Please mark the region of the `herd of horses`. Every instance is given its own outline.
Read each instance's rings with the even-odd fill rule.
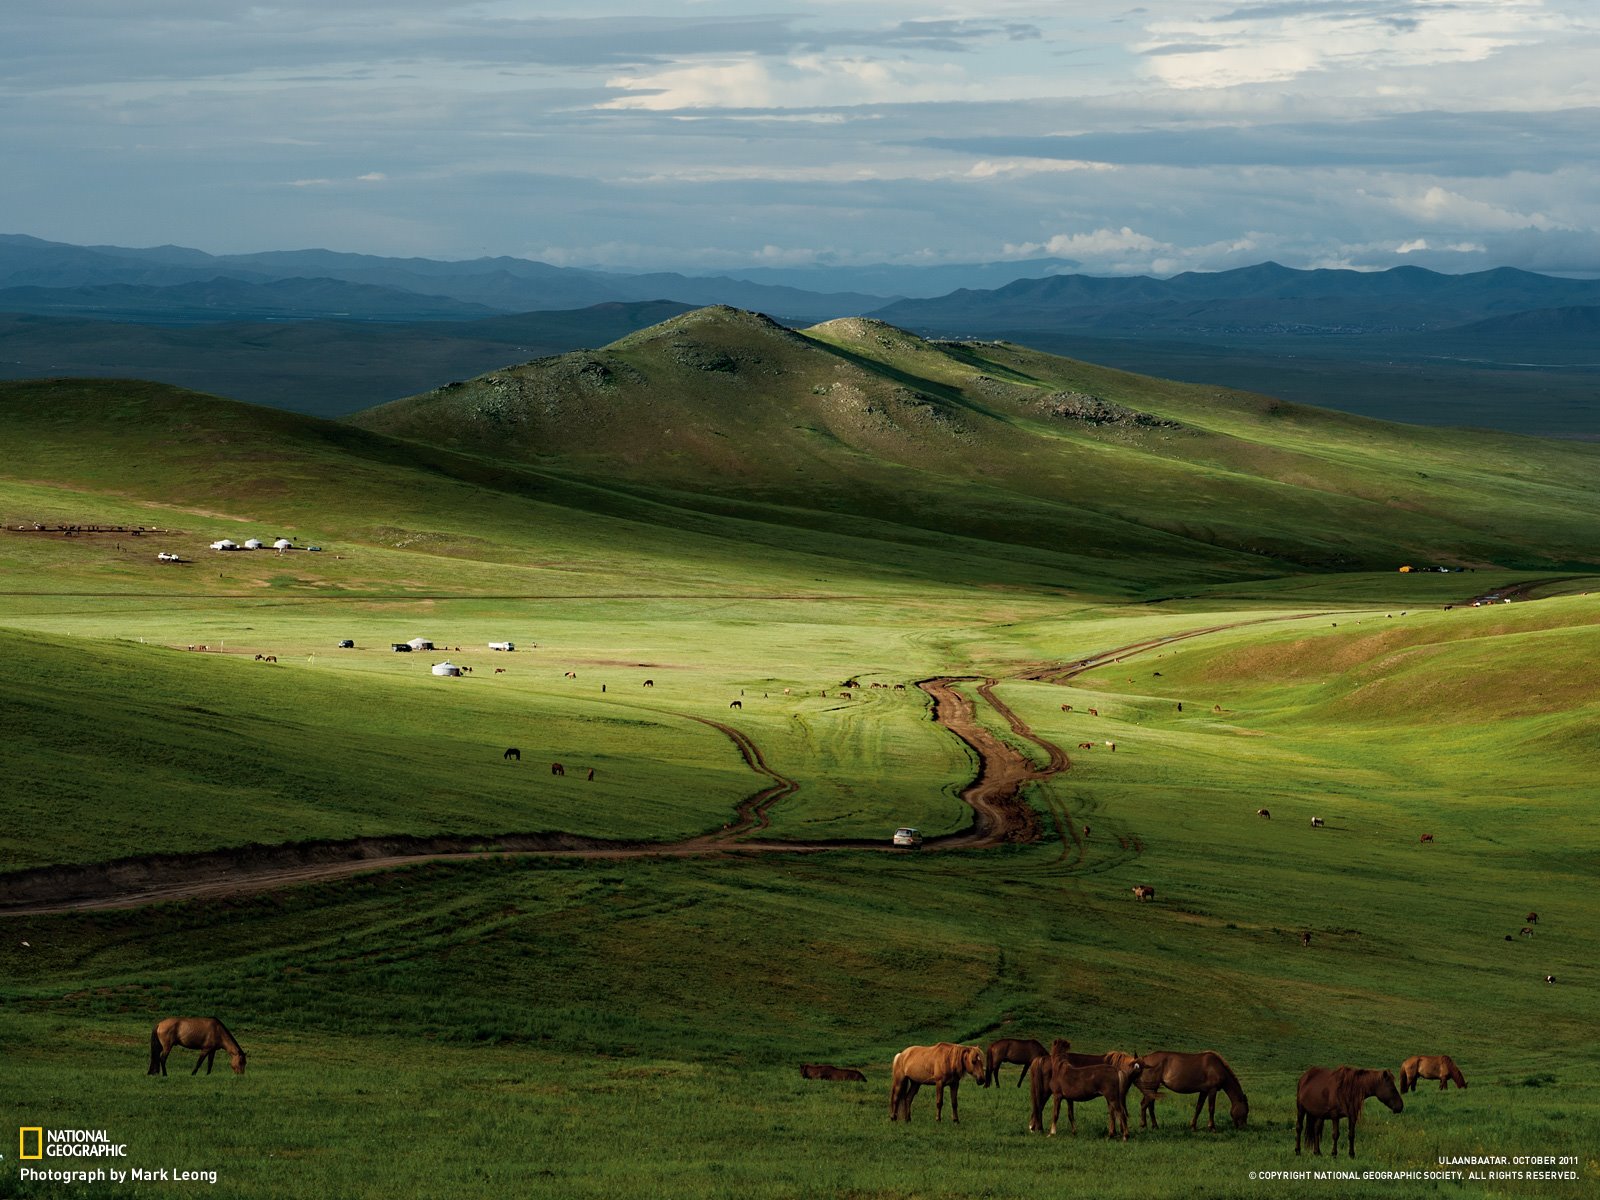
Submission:
[[[1067,1103],[1069,1127],[1076,1134],[1074,1104],[1099,1099],[1107,1105],[1107,1137],[1127,1140],[1131,1129],[1126,1099],[1133,1089],[1139,1092],[1140,1128],[1157,1128],[1156,1099],[1161,1089],[1197,1097],[1189,1128],[1195,1132],[1203,1110],[1210,1130],[1217,1130],[1215,1114],[1218,1093],[1226,1095],[1234,1128],[1245,1129],[1251,1107],[1232,1067],[1215,1051],[1188,1052],[1158,1051],[1138,1056],[1115,1050],[1099,1054],[1073,1053],[1068,1040],[1056,1038],[1047,1050],[1038,1040],[1003,1038],[986,1048],[947,1042],[907,1047],[893,1057],[889,1103],[891,1122],[910,1121],[913,1098],[924,1085],[935,1088],[935,1120],[942,1121],[945,1088],[949,1089],[953,1123],[959,1121],[958,1095],[962,1078],[971,1078],[981,1087],[998,1086],[1002,1066],[1021,1065],[1016,1086],[1030,1082],[1030,1132],[1042,1131],[1044,1105],[1053,1099],[1049,1135],[1056,1135],[1062,1101]],[[1439,1080],[1441,1090],[1468,1086],[1462,1072],[1448,1055],[1417,1055],[1402,1062],[1398,1085],[1394,1073],[1384,1069],[1310,1067],[1299,1078],[1296,1095],[1295,1154],[1305,1145],[1320,1156],[1324,1127],[1332,1121],[1332,1155],[1338,1156],[1342,1122],[1346,1128],[1349,1157],[1355,1158],[1355,1128],[1366,1100],[1375,1098],[1398,1114],[1404,1107],[1402,1093],[1416,1090],[1419,1079]],[[859,1070],[806,1063],[801,1068],[802,1078],[866,1081]]]

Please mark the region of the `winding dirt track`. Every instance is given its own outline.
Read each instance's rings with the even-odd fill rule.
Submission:
[[[815,853],[836,850],[895,852],[884,841],[863,839],[815,841],[753,840],[747,834],[768,828],[770,807],[796,792],[801,784],[771,768],[754,742],[739,729],[709,718],[675,713],[719,730],[733,742],[745,764],[769,781],[736,806],[735,819],[717,831],[674,843],[631,842],[555,832],[463,837],[377,837],[238,848],[189,854],[151,855],[80,866],[47,867],[11,873],[0,879],[0,917],[135,907],[164,902],[255,893],[423,863],[534,855],[570,858],[680,858],[759,853]],[[974,813],[967,830],[926,840],[924,851],[966,849],[1037,840],[1042,831],[1037,811],[1022,798],[1023,788],[1070,769],[1070,759],[1059,747],[1039,736],[992,691],[998,679],[986,678],[974,690],[1018,735],[1044,750],[1048,762],[1042,767],[980,722],[974,703],[955,686],[978,676],[921,679],[916,685],[931,698],[931,717],[967,746],[976,760],[976,775],[959,795]],[[1095,653],[1073,662],[1036,665],[1013,673],[1009,679],[1058,682],[1151,649],[1244,626],[1325,617],[1324,611],[1274,616],[1214,625],[1147,639]],[[1084,852],[1075,823],[1058,801],[1050,800],[1067,851]],[[1504,589],[1522,596],[1531,588],[1555,580],[1538,580]]]

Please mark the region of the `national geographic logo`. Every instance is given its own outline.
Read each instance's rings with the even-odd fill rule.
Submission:
[[[127,1144],[113,1142],[104,1129],[47,1129],[43,1127],[19,1127],[19,1159],[30,1160],[65,1158],[82,1158],[127,1157]]]

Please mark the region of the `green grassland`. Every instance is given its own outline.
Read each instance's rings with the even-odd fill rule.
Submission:
[[[1073,763],[1026,793],[1042,820],[1040,841],[980,850],[747,852],[608,860],[529,856],[435,863],[247,896],[0,920],[0,1133],[21,1125],[106,1129],[139,1166],[216,1170],[226,1196],[989,1196],[1579,1195],[1600,1179],[1593,785],[1600,576],[1589,448],[1385,425],[1112,373],[1010,347],[931,345],[861,322],[783,336],[715,314],[646,331],[590,358],[674,383],[572,407],[554,391],[490,437],[434,397],[418,425],[375,413],[358,429],[141,384],[58,382],[0,386],[12,443],[0,480],[0,765],[8,782],[0,872],[152,854],[383,834],[561,832],[666,845],[718,829],[767,782],[708,720],[737,727],[798,790],[776,803],[758,841],[884,840],[899,823],[937,834],[965,828],[973,756],[928,717],[918,678],[996,679],[995,694]],[[1070,1036],[1078,1049],[1216,1049],[1232,1062],[1252,1100],[1247,1129],[1189,1133],[1185,1097],[1163,1097],[1160,1129],[1110,1143],[1098,1105],[1082,1106],[1077,1136],[1028,1136],[1026,1089],[962,1087],[962,1122],[935,1124],[927,1090],[909,1128],[887,1122],[888,1060],[906,1044]],[[1335,1164],[1293,1156],[1294,1081],[1308,1064],[1383,1066],[1435,1051],[1453,1054],[1472,1086],[1407,1096],[1402,1115],[1368,1104],[1355,1168],[1435,1170],[1440,1154],[1577,1155],[1579,1182],[1302,1182],[1250,1174]],[[221,1015],[250,1054],[248,1073],[145,1075],[150,1025],[172,1013]],[[156,1196],[180,1184],[55,1186],[21,1181],[11,1143],[0,1142],[0,1195]],[[1059,391],[1091,395],[1180,427],[1059,420],[1033,400]],[[215,555],[209,540],[282,532],[323,553]],[[705,374],[711,423],[736,436],[672,438]],[[33,532],[32,522],[160,525],[141,538]],[[807,1060],[862,1068],[866,1086],[801,1082]],[[1531,600],[1471,609],[1468,597],[1540,578]],[[1047,682],[1040,672],[1136,644],[1120,660]],[[979,717],[1041,763],[1045,752],[978,700]],[[811,389],[836,384],[866,398],[848,419]],[[388,644],[421,634],[450,651],[393,655]],[[1475,571],[1398,575],[1398,556]],[[472,676],[431,677],[446,653]],[[1305,568],[1334,557],[1370,571]]]

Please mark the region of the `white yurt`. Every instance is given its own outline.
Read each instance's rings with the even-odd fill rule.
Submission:
[[[294,548],[291,540],[286,538],[279,538],[274,541],[273,548],[277,550],[285,550]]]
[[[238,544],[229,539],[221,539],[210,544],[210,549],[222,551],[230,551],[239,549]]]
[[[432,665],[432,674],[435,676],[461,676],[462,672],[461,668],[447,661]]]
[[[418,637],[410,640],[407,644],[415,651],[435,649],[434,643],[429,639]]]
[[[261,539],[255,538],[249,538],[243,545],[245,550],[257,550],[263,548],[264,543]]]

